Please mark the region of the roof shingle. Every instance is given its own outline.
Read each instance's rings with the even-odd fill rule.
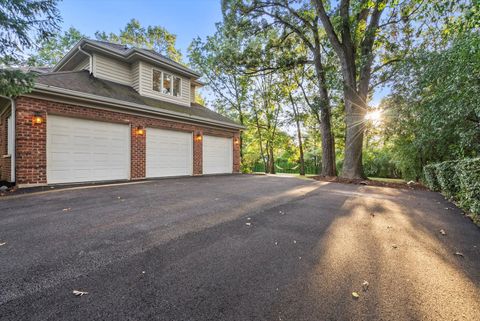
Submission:
[[[40,84],[74,91],[124,101],[128,103],[133,103],[179,113],[189,116],[194,116],[230,124],[236,127],[241,126],[232,120],[203,106],[192,102],[191,106],[185,106],[142,96],[136,91],[132,87],[101,79],[91,76],[88,71],[70,71],[68,72],[56,72],[37,75],[36,82]]]

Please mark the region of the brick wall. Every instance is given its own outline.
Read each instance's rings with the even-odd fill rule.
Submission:
[[[2,180],[11,181],[11,157],[7,157],[8,149],[8,129],[7,122],[9,115],[10,117],[10,112],[4,112],[0,117],[0,181]]]
[[[193,135],[194,139],[193,150],[193,174],[196,175],[202,175],[203,171],[203,159],[202,155],[203,149],[203,134],[202,130],[196,130]]]
[[[235,173],[239,173],[241,169],[240,149],[240,132],[235,132],[233,138],[233,172]]]
[[[131,179],[140,179],[145,177],[146,167],[146,137],[148,129],[144,135],[137,135],[136,128],[140,127],[144,128],[149,127],[194,132],[193,154],[193,175],[202,175],[202,142],[195,139],[198,133],[202,135],[212,135],[226,137],[238,137],[238,131],[231,131],[160,119],[151,118],[85,107],[81,106],[25,97],[19,97],[17,101],[17,132],[16,136],[17,142],[17,184],[46,184],[46,124],[48,120],[48,114],[68,116],[94,120],[130,124],[131,128]],[[240,172],[240,156],[238,144],[234,144],[234,172]],[[45,121],[41,124],[32,125],[32,119],[36,112],[43,116]]]

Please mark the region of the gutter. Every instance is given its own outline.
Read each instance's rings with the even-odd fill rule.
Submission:
[[[185,120],[194,121],[234,129],[245,129],[245,126],[210,119],[198,116],[189,115],[182,113],[134,103],[126,102],[121,100],[95,95],[46,85],[38,83],[35,86],[35,91],[43,93],[53,93],[57,95],[69,98],[73,97],[77,99],[87,101],[93,103],[101,103],[116,107],[120,106],[127,109],[144,112],[148,112],[156,114]]]
[[[4,98],[11,101],[11,107],[12,127],[13,127],[11,130],[13,133],[12,147],[13,151],[11,157],[11,165],[10,163],[11,171],[11,178],[12,182],[16,182],[16,108],[15,101],[13,98],[1,95],[0,96],[2,98]]]

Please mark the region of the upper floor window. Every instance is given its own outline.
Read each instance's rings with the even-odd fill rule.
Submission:
[[[172,95],[177,97],[181,96],[181,78],[168,73],[162,72],[157,70],[153,70],[152,87],[153,90],[162,93],[166,95]]]
[[[153,80],[152,78],[153,88],[151,88],[155,91],[156,91],[160,92],[161,88],[161,82],[162,74],[160,71],[154,70],[153,71]]]

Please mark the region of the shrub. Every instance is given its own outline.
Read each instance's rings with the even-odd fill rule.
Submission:
[[[457,167],[457,175],[459,182],[459,190],[458,197],[460,202],[460,206],[468,210],[477,215],[480,215],[480,158],[473,159],[468,159],[460,161]]]
[[[431,164],[424,166],[424,180],[427,187],[433,191],[439,191],[440,187],[437,180],[436,173],[436,164]]]
[[[439,187],[442,192],[446,197],[450,198],[455,197],[459,193],[460,189],[460,184],[458,176],[457,178],[457,173],[459,169],[457,167],[461,161],[447,161],[435,165],[435,170],[436,178]]]
[[[476,224],[480,226],[480,158],[466,159],[456,161],[448,161],[437,164],[431,164],[424,167],[425,184],[432,190],[437,191],[441,191],[445,196],[453,198],[457,201],[459,206],[465,210],[471,213],[471,218]]]

